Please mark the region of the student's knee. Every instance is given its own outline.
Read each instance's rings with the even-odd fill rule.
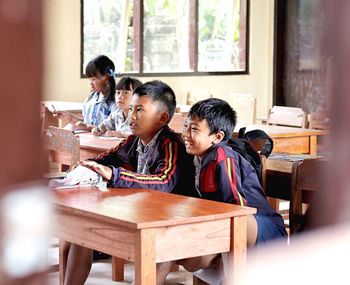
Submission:
[[[247,218],[247,244],[248,246],[252,246],[256,244],[258,232],[258,227],[257,222],[254,216],[252,215],[248,215]]]
[[[192,272],[196,271],[200,269],[204,269],[209,267],[217,256],[217,254],[212,254],[214,255],[210,255],[204,256],[191,258],[180,260],[179,259],[178,264],[182,265],[187,271]]]

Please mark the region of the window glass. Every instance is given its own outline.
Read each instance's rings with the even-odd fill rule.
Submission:
[[[246,69],[240,65],[240,9],[240,0],[213,0],[209,1],[205,0],[199,0],[198,23],[198,71],[221,71],[242,70]]]
[[[144,9],[143,56],[143,66],[144,72],[183,72],[190,71],[189,64],[189,10],[188,5],[189,1],[183,0],[170,1],[164,0],[156,1],[144,1]]]
[[[132,0],[83,0],[82,43],[82,71],[84,72],[86,64],[99,54],[105,54],[114,61],[118,73],[148,74],[179,73],[208,74],[208,72],[219,72],[230,73],[247,71],[246,38],[248,32],[246,29],[249,0],[146,0],[142,1]]]
[[[115,64],[117,72],[134,71],[133,66],[134,44],[132,20],[133,6],[133,1],[113,0],[90,0],[88,1],[84,1],[83,10],[84,19],[83,32],[83,71],[89,61],[98,55],[103,54],[111,58]]]

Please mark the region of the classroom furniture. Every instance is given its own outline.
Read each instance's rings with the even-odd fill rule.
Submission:
[[[316,191],[319,191],[322,187],[323,182],[322,178],[324,174],[327,169],[329,170],[329,162],[325,160],[319,159],[307,159],[300,162],[293,164],[291,178],[292,181],[291,186],[291,190],[289,214],[290,224],[290,233],[294,234],[302,231],[307,222],[306,220],[307,210],[303,205],[306,203],[310,205],[311,202]]]
[[[309,128],[314,129],[319,129],[324,130],[329,129],[331,121],[330,117],[329,112],[323,111],[316,111],[309,114]]]
[[[233,135],[237,137],[239,128],[246,127],[247,131],[255,129],[260,129],[266,132],[274,141],[274,152],[280,152],[294,154],[311,154],[315,155],[317,152],[317,137],[327,134],[327,131],[323,130],[315,130],[299,128],[295,128],[275,126],[252,124],[237,124]],[[108,138],[95,136],[90,133],[80,133],[78,135],[80,139],[80,158],[83,160],[93,157],[105,151],[118,145],[123,139],[114,137]],[[174,131],[181,133],[182,132],[182,128]]]
[[[274,145],[273,152],[281,153],[300,154],[310,154],[317,155],[317,141],[318,137],[326,135],[329,132],[326,130],[314,130],[310,129],[281,126],[270,125],[256,124],[238,123],[235,128],[233,136],[237,136],[240,128],[245,127],[247,132],[255,129],[259,129],[264,131],[273,139]]]
[[[169,127],[177,133],[181,135],[184,127],[185,118],[183,114],[181,113],[174,113],[174,114],[170,122],[169,123]]]
[[[266,194],[269,199],[269,202],[272,207],[277,210],[279,209],[279,199],[289,201],[291,200],[292,186],[292,174],[293,166],[307,159],[319,159],[323,157],[312,155],[302,155],[280,154],[272,154],[267,160],[266,169]],[[288,211],[289,215],[289,204]]]
[[[282,126],[255,124],[244,123],[238,122],[234,131],[233,136],[236,137],[240,128],[245,127],[247,132],[255,129],[259,129],[264,131],[273,139],[274,143],[274,147],[273,151],[276,152],[296,154],[317,154],[317,141],[319,137],[328,134],[328,130],[319,130],[303,128],[299,128]],[[180,122],[186,118],[181,118],[180,115],[176,115],[173,122],[170,122],[170,127],[177,133],[181,134],[183,129],[183,123]]]
[[[255,97],[251,94],[241,93],[230,93],[225,99],[230,105],[237,113],[237,121],[241,123],[256,123],[256,107],[257,101]]]
[[[307,123],[307,117],[305,112],[300,108],[295,107],[277,106],[273,106],[270,110],[268,117],[268,124],[270,125],[274,125],[289,126],[294,127],[305,128]]]
[[[41,108],[41,128],[42,130],[46,129],[50,126],[56,126],[56,128],[59,124],[59,120],[58,117],[53,115],[53,112],[49,110],[49,108],[42,103]]]
[[[118,144],[124,140],[124,138],[113,137],[95,136],[91,133],[80,133],[78,135],[80,139],[80,159],[83,160],[99,155],[99,154],[117,146]]]
[[[82,113],[83,103],[78,102],[60,101],[44,100],[46,101],[42,101],[42,102],[48,110],[52,113],[56,111],[67,111],[78,117],[83,118]],[[60,118],[56,120],[58,120],[58,125],[56,126],[62,127],[66,126],[68,122],[67,122],[65,118]]]
[[[237,284],[239,276],[246,266],[247,220],[247,215],[253,214],[257,211],[252,208],[222,203],[145,189],[110,189],[106,192],[102,192],[93,187],[75,187],[62,191],[53,189],[54,223],[54,232],[58,238],[104,252],[123,259],[135,262],[135,285],[144,285],[155,284],[156,270],[156,263],[202,255],[225,252],[229,252],[228,272],[233,284]],[[65,271],[60,261],[60,273]],[[63,284],[62,274],[59,283]]]
[[[44,148],[48,151],[49,158],[49,162],[54,162],[58,163],[62,165],[66,165],[71,166],[77,163],[80,159],[80,144],[79,137],[75,136],[72,131],[71,131],[56,127],[50,126],[46,129],[44,129],[42,135]]]
[[[188,91],[187,96],[187,100],[186,104],[188,105],[192,105],[197,102],[202,100],[207,99],[212,97],[212,95],[210,91],[206,89],[192,89]]]
[[[80,154],[79,156],[80,148],[79,137],[76,137],[71,131],[51,126],[48,126],[46,130],[45,128],[42,133],[43,146],[48,153],[48,160],[49,166],[51,169],[50,163],[55,162],[60,165],[59,170],[62,171],[62,165],[68,165],[70,168],[77,163],[80,159]],[[61,172],[51,172],[44,175],[49,178],[61,178],[65,176],[65,173]],[[64,250],[63,243],[59,241],[59,255],[65,255]],[[58,265],[54,264],[49,266],[49,271],[58,271]],[[57,247],[58,244],[51,243],[48,247]],[[58,154],[65,154],[62,156],[58,160]]]

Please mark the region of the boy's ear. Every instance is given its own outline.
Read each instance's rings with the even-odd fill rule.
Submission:
[[[168,124],[169,119],[169,115],[168,112],[163,111],[163,112],[160,113],[159,118],[159,123],[160,125],[164,125]]]
[[[213,144],[216,144],[221,142],[225,136],[224,132],[222,131],[220,131],[215,134],[214,135],[213,140]]]

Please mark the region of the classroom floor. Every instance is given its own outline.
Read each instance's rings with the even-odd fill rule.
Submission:
[[[85,284],[88,285],[128,285],[132,282],[134,274],[134,267],[132,263],[127,263],[124,268],[125,276],[125,282],[116,282],[112,281],[111,260],[101,260],[93,263],[92,269],[89,278]],[[179,271],[170,273],[167,278],[167,285],[192,285],[192,274],[186,271],[181,267]],[[58,247],[54,247],[49,249],[49,264],[58,264]],[[58,276],[58,272],[49,273],[47,285],[59,285]]]

